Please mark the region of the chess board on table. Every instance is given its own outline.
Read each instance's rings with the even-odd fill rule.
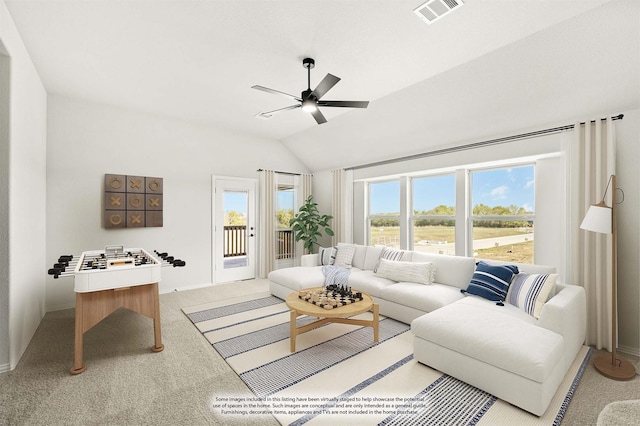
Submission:
[[[337,308],[359,302],[363,300],[363,296],[361,292],[354,291],[349,287],[343,287],[335,285],[331,285],[320,288],[300,291],[298,297],[302,300],[328,310]]]

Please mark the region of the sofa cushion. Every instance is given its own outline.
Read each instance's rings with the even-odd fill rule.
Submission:
[[[351,268],[356,249],[356,245],[350,244],[338,243],[337,248],[337,252],[335,258],[334,265],[346,268]]]
[[[352,289],[360,291],[377,298],[381,297],[381,290],[384,288],[395,284],[395,282],[391,280],[377,276],[371,270],[357,271],[353,267],[348,282]]]
[[[515,276],[509,288],[508,294],[506,299],[509,304],[516,306],[535,318],[539,318],[541,311],[551,292],[555,285],[557,274],[528,274],[520,273]]]
[[[366,253],[364,259],[363,267],[360,269],[373,271],[377,265],[379,261],[380,256],[385,247],[379,246],[367,246]]]
[[[518,268],[514,265],[506,265],[492,266],[481,260],[478,264],[467,289],[462,291],[468,294],[473,294],[501,304],[505,299],[510,285],[514,275],[518,273]]]
[[[520,273],[535,274],[549,274],[556,273],[556,268],[553,266],[529,264],[514,262],[501,261],[490,259],[476,259],[477,261],[481,261],[487,264],[492,265],[513,265],[517,266]]]
[[[435,266],[429,262],[412,262],[394,261],[381,258],[378,266],[376,274],[381,277],[393,280],[398,282],[403,281],[422,284],[431,284],[435,275]]]
[[[380,296],[382,299],[419,310],[425,312],[430,312],[464,298],[457,287],[434,283],[430,285],[426,285],[406,282],[400,282],[382,288]]]
[[[490,309],[492,312],[498,310],[500,314],[506,315],[510,317],[514,320],[523,322],[535,325],[539,325],[537,320],[533,317],[517,307],[507,303],[503,306],[497,308],[494,303],[483,298],[475,296],[463,297],[463,298],[455,303],[464,306],[470,306],[470,309]]]
[[[436,270],[434,282],[454,286],[460,289],[466,289],[475,269],[475,259],[468,257],[444,255],[440,254],[417,252],[412,252],[411,262],[430,262],[434,264]],[[402,260],[408,260],[404,256]]]
[[[355,244],[355,250],[354,255],[352,261],[352,265],[360,269],[367,269],[365,266],[365,259],[368,253],[372,246],[368,246],[357,244]]]
[[[509,371],[539,383],[544,382],[558,363],[563,362],[564,340],[561,335],[528,322],[516,319],[504,309],[486,301],[477,299],[470,303],[465,299],[440,308],[416,319],[411,324],[413,333],[420,338],[504,370]]]
[[[268,275],[268,280],[289,288],[295,291],[306,288],[318,287],[323,286],[325,279],[321,266],[307,267],[298,266],[296,267],[285,268],[272,271]]]

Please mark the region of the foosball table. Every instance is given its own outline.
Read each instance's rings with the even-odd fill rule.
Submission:
[[[161,278],[161,268],[166,266],[181,267],[186,265],[185,261],[170,256],[165,252],[154,251],[155,256],[140,248],[125,248],[121,246],[106,246],[104,250],[85,251],[80,255],[62,255],[48,272],[56,279],[60,277],[74,277],[74,290],[76,295],[74,357],[73,368],[69,371],[74,375],[82,373],[86,368],[83,362],[83,334],[122,306],[153,319],[154,327],[154,345],[151,351],[158,352],[163,350],[161,331],[158,284]]]

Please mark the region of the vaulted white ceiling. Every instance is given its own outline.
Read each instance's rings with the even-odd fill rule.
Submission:
[[[423,0],[303,1],[220,1],[4,0],[48,92],[124,107],[281,141],[313,171],[353,165],[425,151],[432,147],[452,144],[599,112],[608,113],[617,108],[637,108],[640,103],[640,2],[633,0],[466,0],[464,6],[432,25],[426,25],[411,12]],[[367,110],[322,109],[329,122],[321,125],[299,109],[279,114],[266,121],[253,115],[293,104],[285,98],[251,89],[256,84],[297,95],[307,87],[307,74],[301,63],[306,56],[317,60],[311,75],[312,88],[329,72],[343,79],[324,97],[333,100],[370,100]]]

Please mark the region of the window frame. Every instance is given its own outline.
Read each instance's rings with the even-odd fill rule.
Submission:
[[[532,166],[534,171],[534,180],[537,166],[537,159],[529,158],[525,161],[516,159],[494,163],[489,166],[469,165],[447,169],[441,169],[436,173],[421,172],[402,175],[395,175],[387,179],[383,178],[377,178],[365,180],[366,187],[365,244],[372,245],[371,236],[372,229],[371,224],[372,219],[393,219],[398,221],[400,229],[400,249],[415,250],[414,233],[414,220],[446,220],[454,222],[455,251],[456,255],[472,257],[474,252],[473,227],[475,221],[483,220],[504,221],[524,221],[532,223],[532,231],[535,235],[536,214],[518,215],[495,215],[485,216],[473,215],[472,184],[472,173],[487,170],[497,170],[528,166]],[[424,178],[435,177],[453,174],[455,181],[454,189],[455,197],[455,215],[437,215],[433,216],[414,214],[414,180]],[[400,214],[371,214],[371,183],[400,182]],[[534,202],[537,197],[537,188],[534,186]],[[533,262],[535,262],[535,251]]]
[[[467,198],[467,206],[466,219],[468,236],[465,251],[468,257],[475,257],[474,240],[473,232],[475,221],[496,221],[500,222],[515,221],[522,221],[531,222],[534,235],[535,233],[535,214],[521,215],[474,215],[472,210],[474,209],[472,188],[473,182],[472,173],[477,172],[496,170],[502,170],[511,168],[532,166],[534,173],[534,181],[536,170],[536,161],[522,162],[497,165],[489,167],[473,168],[468,168],[468,180],[469,184]],[[535,262],[535,246],[534,250],[532,262]],[[536,197],[536,189],[534,185],[534,202]]]
[[[447,172],[434,174],[427,174],[412,176],[410,177],[409,194],[410,206],[409,210],[408,223],[409,232],[408,245],[408,250],[414,250],[415,248],[414,222],[417,220],[451,220],[454,224],[454,246],[456,241],[455,237],[458,233],[457,218],[457,213],[458,209],[456,201],[457,187],[456,171]],[[421,179],[442,177],[443,176],[451,176],[454,181],[454,207],[457,212],[452,215],[419,215],[415,214],[415,194],[414,185],[416,180]]]
[[[372,227],[370,222],[374,219],[397,219],[400,230],[399,244],[402,248],[402,235],[403,231],[402,220],[402,197],[403,189],[402,180],[399,178],[394,178],[390,179],[367,181],[366,189],[367,195],[367,210],[365,231],[366,245],[373,245],[371,234]],[[389,183],[391,182],[398,182],[399,186],[399,202],[400,206],[398,214],[371,214],[371,184]]]

